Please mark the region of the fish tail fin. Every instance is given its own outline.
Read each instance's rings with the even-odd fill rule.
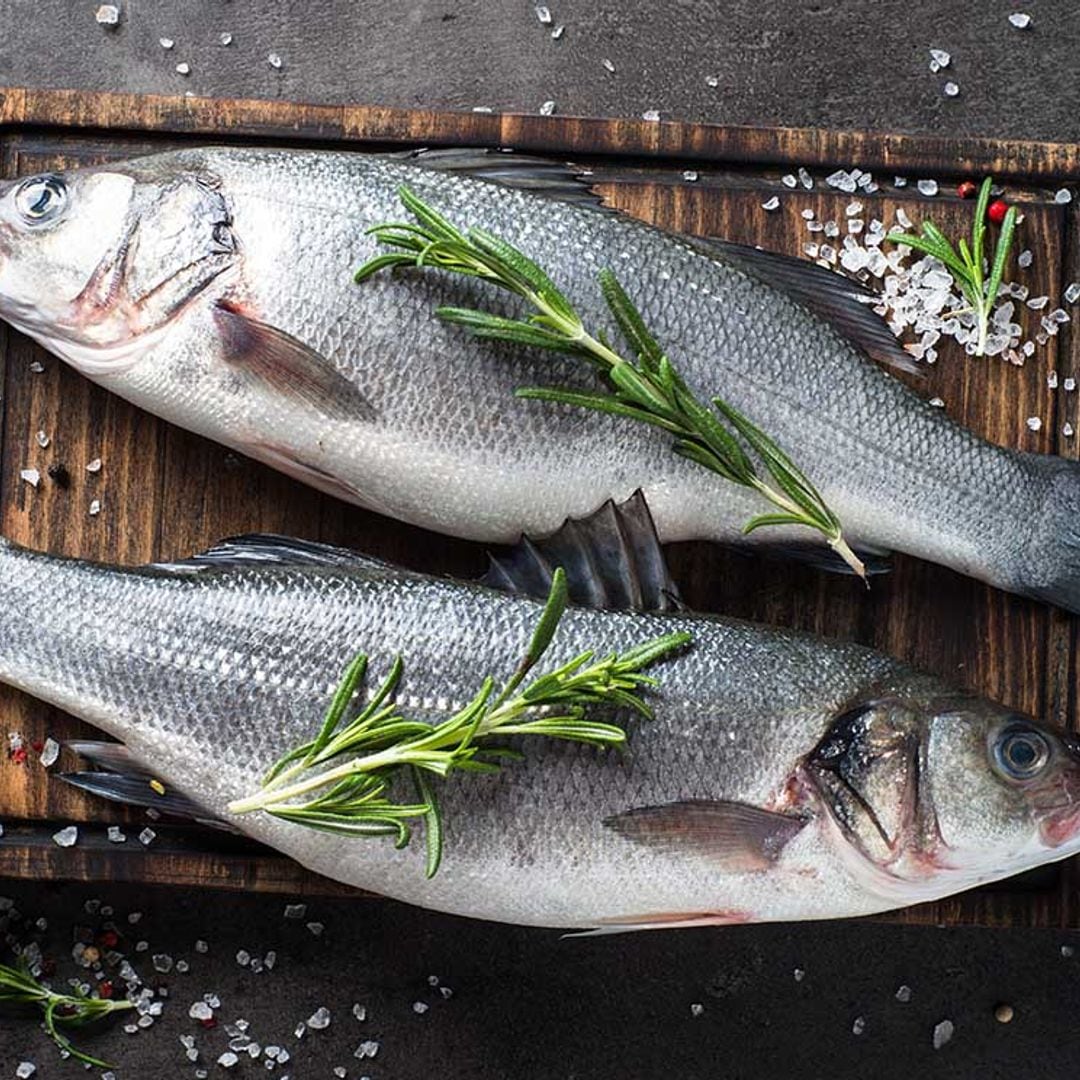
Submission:
[[[1029,462],[1033,469],[1033,488],[1042,495],[1031,537],[1021,554],[1022,564],[1018,571],[1017,591],[1070,612],[1080,613],[1080,463],[1050,456],[1033,455]]]

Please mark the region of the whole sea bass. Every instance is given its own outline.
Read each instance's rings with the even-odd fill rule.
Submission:
[[[592,325],[609,325],[594,275],[603,265],[614,268],[694,391],[705,398],[719,393],[772,435],[819,486],[853,542],[931,559],[1009,590],[1080,610],[1080,470],[1074,462],[997,448],[961,429],[890,377],[847,338],[885,360],[903,356],[882,321],[850,295],[852,284],[806,263],[669,234],[589,205],[579,184],[576,203],[543,197],[574,186],[556,167],[473,152],[401,156],[216,148],[181,151],[67,174],[36,176],[0,187],[0,315],[96,381],[156,414],[249,454],[355,503],[425,527],[487,542],[550,532],[566,519],[643,488],[663,539],[740,539],[740,526],[762,506],[754,495],[674,456],[667,436],[621,419],[513,398],[516,386],[581,382],[573,362],[472,339],[434,316],[435,305],[505,306],[486,286],[417,272],[382,275],[358,288],[351,272],[376,251],[365,229],[403,215],[395,190],[404,183],[449,218],[503,235],[548,269]],[[791,533],[763,528],[753,539],[773,543]]]
[[[419,845],[396,851],[389,839],[339,837],[260,814],[231,819],[246,832],[329,877],[442,911],[521,924],[607,929],[852,916],[943,896],[1080,850],[1080,743],[1069,737],[861,647],[714,617],[571,608],[565,613],[543,671],[586,649],[623,651],[657,634],[689,629],[693,646],[656,666],[655,719],[631,724],[625,754],[542,740],[523,743],[525,757],[494,776],[451,776],[440,788],[446,831],[442,868],[428,881]],[[126,743],[136,760],[210,813],[228,819],[227,803],[257,791],[266,766],[313,736],[345,664],[361,649],[369,654],[374,683],[402,653],[406,669],[397,697],[405,715],[439,720],[471,698],[486,675],[509,676],[536,624],[542,605],[527,597],[399,570],[340,550],[273,538],[246,538],[184,564],[124,569],[43,555],[0,542],[0,678],[87,720]]]

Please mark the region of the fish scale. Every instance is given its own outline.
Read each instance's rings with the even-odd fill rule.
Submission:
[[[468,701],[489,673],[503,679],[514,669],[542,610],[539,601],[351,559],[330,567],[293,561],[283,540],[283,555],[257,565],[225,560],[150,568],[113,568],[0,545],[0,678],[95,724],[125,743],[145,768],[213,814],[331,878],[440,910],[521,923],[579,928],[710,915],[719,921],[826,917],[866,913],[933,896],[1066,854],[1069,848],[1029,851],[1033,822],[987,773],[985,725],[974,736],[984,761],[932,761],[934,775],[955,767],[965,771],[964,801],[953,804],[948,785],[935,792],[934,807],[960,869],[897,882],[852,853],[826,806],[809,789],[806,767],[831,726],[855,704],[898,698],[933,726],[957,724],[927,704],[952,694],[944,683],[862,647],[715,617],[568,609],[541,669],[550,669],[584,650],[623,651],[654,635],[685,629],[695,638],[689,650],[656,666],[655,719],[629,721],[627,749],[621,754],[547,740],[516,740],[525,757],[494,776],[457,776],[438,783],[446,824],[444,866],[428,881],[417,845],[398,852],[386,838],[360,840],[320,832],[261,813],[233,817],[227,804],[257,791],[264,770],[284,752],[312,738],[343,668],[359,649],[369,654],[369,690],[383,677],[399,652],[406,660],[400,698],[428,703],[407,713],[435,722],[434,703]],[[731,804],[783,816],[798,832],[769,867],[752,873],[727,865],[724,854],[636,842],[612,826],[613,815],[689,803]],[[903,788],[874,773],[874,799],[903,798]],[[1005,711],[977,701],[970,707],[996,725]],[[901,820],[895,808],[881,807],[881,820]],[[979,845],[969,850],[963,840],[974,829]]]

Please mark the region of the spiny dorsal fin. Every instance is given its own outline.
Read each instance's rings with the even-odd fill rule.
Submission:
[[[278,565],[325,567],[354,567],[358,569],[388,571],[397,569],[383,561],[345,548],[304,540],[271,534],[249,534],[222,540],[209,549],[185,559],[172,562],[150,564],[149,569],[180,573],[221,568]]]
[[[436,171],[451,172],[530,192],[543,197],[608,212],[601,199],[589,186],[588,175],[572,164],[508,151],[479,148],[423,148],[398,155],[408,159],[411,164]]]
[[[677,587],[671,579],[645,498],[640,490],[622,503],[606,502],[598,511],[582,519],[568,519],[557,532],[539,541],[524,537],[506,555],[490,555],[490,568],[482,580],[487,586],[544,599],[548,593],[554,568],[561,567],[566,573],[570,599],[575,604],[596,608],[647,611],[668,611],[682,609]]]
[[[700,244],[704,251],[781,291],[830,323],[836,330],[882,365],[909,373],[924,374],[923,369],[905,352],[885,321],[870,306],[881,299],[875,293],[858,282],[805,260],[711,238],[694,238],[691,243]]]

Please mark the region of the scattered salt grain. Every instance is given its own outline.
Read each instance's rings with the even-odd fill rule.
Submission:
[[[47,768],[52,766],[57,760],[59,755],[60,747],[57,741],[50,737],[46,739],[40,757],[40,763]]]
[[[239,966],[245,967],[249,965],[251,961],[251,956],[248,951],[241,949],[236,953],[236,961]]]
[[[1071,377],[1067,377],[1063,383],[1063,387],[1067,392],[1071,392],[1075,391],[1077,383],[1075,378]]]
[[[153,842],[157,835],[153,829],[147,827],[141,831],[138,837],[139,841],[145,846],[149,846]]]
[[[939,408],[943,408],[945,403],[940,397],[934,397],[927,403],[932,407]]]
[[[340,1066],[338,1066],[333,1069],[334,1076],[339,1078],[339,1080],[344,1080],[347,1076],[347,1068]]]
[[[610,73],[615,73],[615,66],[611,60],[605,57],[602,61],[602,66]]]
[[[642,119],[649,122],[658,122],[660,119],[660,114],[658,110],[654,109],[649,109],[642,113]]]
[[[854,1020],[852,1026],[852,1033],[857,1036],[862,1035],[865,1029],[866,1022],[864,1016],[857,1016]]]
[[[169,50],[173,49],[175,44],[174,39],[163,37],[159,39],[159,45],[165,50]]]
[[[185,62],[181,62],[176,65],[175,69],[176,73],[182,76],[188,76],[191,72],[191,67],[189,63]]]
[[[945,96],[951,97],[955,97],[959,95],[960,91],[958,84],[952,81],[950,81],[945,83],[943,90]]]
[[[699,175],[697,171],[693,170],[685,170],[682,174],[683,179],[689,182],[694,182],[699,179]]]
[[[939,185],[937,181],[932,179],[920,179],[917,184],[917,188],[920,193],[925,196],[932,197],[938,194],[939,189]]]
[[[1059,950],[1063,958],[1070,958],[1074,955],[1075,951],[1074,947],[1070,945],[1062,945]]]
[[[100,458],[94,458],[85,467],[86,471],[92,473],[100,472],[102,467],[102,462]]]
[[[808,190],[812,190],[814,186],[814,182],[810,174],[803,166],[798,169],[798,178],[804,189]]]
[[[859,200],[854,200],[846,206],[845,211],[846,217],[854,217],[861,213],[863,209],[863,205]]]
[[[948,67],[951,61],[951,55],[947,51],[935,48],[931,48],[929,52],[931,59],[931,65],[936,64],[938,68],[932,70],[939,70]]]
[[[1042,427],[1042,419],[1033,415],[1026,420],[1026,426],[1032,431],[1039,431]]]
[[[556,102],[553,100],[546,100],[540,105],[539,110],[540,115],[549,116],[554,113],[556,106]]]
[[[20,475],[21,479],[36,488],[39,484],[40,480],[40,471],[34,468],[28,468],[20,470]]]
[[[32,1062],[26,1061],[22,1061],[18,1066],[14,1075],[21,1080],[26,1080],[36,1072],[36,1067]]]
[[[1031,297],[1026,302],[1028,307],[1034,310],[1041,310],[1046,307],[1049,301],[1049,297],[1044,295],[1043,296]]]
[[[236,1053],[230,1050],[221,1054],[217,1060],[217,1064],[225,1068],[231,1068],[239,1062],[239,1058]]]
[[[1055,389],[1059,386],[1058,374],[1056,370],[1051,370],[1047,376],[1047,385],[1049,389]]]
[[[778,197],[774,195],[765,202],[761,204],[763,209],[770,212],[778,209],[780,205],[780,201]]]
[[[1029,250],[1024,250],[1017,256],[1017,263],[1019,267],[1025,269],[1031,266],[1033,261],[1033,253]]]
[[[155,971],[162,974],[168,974],[173,970],[174,962],[172,957],[167,954],[154,954],[151,959]]]
[[[447,986],[440,986],[439,991],[444,1000],[449,1000],[453,995],[453,989]]]
[[[63,848],[69,848],[76,844],[78,837],[78,830],[76,826],[68,826],[55,833],[52,838],[56,845]]]
[[[1032,18],[1027,12],[1013,12],[1008,17],[1008,21],[1014,28],[1021,29],[1027,29],[1032,23]]]
[[[912,990],[907,984],[899,986],[894,996],[897,1001],[903,1003],[909,1003],[912,996]]]
[[[320,1007],[306,1022],[308,1027],[313,1030],[321,1030],[325,1029],[330,1025],[331,1019],[331,1012],[325,1007]]]
[[[32,373],[39,374],[44,372],[44,365],[39,361],[32,361],[29,366]]]
[[[793,174],[786,174],[781,178],[781,182],[788,188],[795,188],[798,183],[797,177]]]
[[[271,950],[266,953],[263,963],[267,971],[271,971],[275,967],[277,960],[277,954],[275,950]]]
[[[705,81],[707,86],[711,88],[715,88],[719,86],[719,81],[718,77],[714,75],[711,75],[706,77]]]
[[[41,448],[45,448],[49,446],[51,440],[48,434],[43,430],[39,430],[36,435],[36,441]]]
[[[111,4],[102,4],[98,8],[95,14],[95,18],[98,24],[109,27],[114,27],[119,24],[120,16],[120,11],[117,5]]]
[[[358,1059],[373,1058],[377,1056],[380,1046],[379,1042],[372,1040],[366,1040],[359,1045],[353,1055]]]
[[[100,500],[94,498],[90,503],[88,509],[89,516],[96,516],[100,514],[101,506]]]
[[[935,1050],[939,1050],[949,1042],[952,1038],[955,1030],[952,1021],[945,1019],[936,1024],[933,1030],[932,1043]]]
[[[1068,438],[1074,436],[1074,431],[1073,427],[1070,423],[1066,422],[1062,428],[1062,435]]]
[[[552,20],[551,12],[547,6],[539,5],[535,7],[535,12],[539,22],[543,25],[549,25]]]
[[[231,45],[233,41],[233,35],[229,32],[223,32],[218,36],[219,44],[224,47],[227,47]]]
[[[1070,190],[1066,188],[1062,188],[1055,193],[1054,202],[1059,205],[1069,204],[1072,200],[1072,194]]]
[[[847,193],[854,193],[857,189],[857,183],[855,178],[845,170],[840,169],[825,178],[825,183],[831,187]]]
[[[805,208],[800,212],[803,219],[809,221],[814,219],[815,213],[813,209],[809,208]]]
[[[561,24],[552,29],[550,37],[554,40],[560,40],[565,31],[565,26]]]
[[[307,909],[307,905],[302,903],[297,904],[289,904],[284,907],[284,918],[294,920],[302,919],[306,915]]]
[[[699,1017],[704,1014],[705,1009],[702,1003],[695,1002],[690,1005],[690,1012],[693,1017]]]
[[[306,925],[308,930],[312,935],[317,937],[323,934],[325,927],[321,922],[308,922]]]
[[[118,826],[108,826],[107,835],[109,842],[114,843],[126,843],[126,836]]]
[[[352,1015],[359,1021],[364,1021],[367,1016],[367,1011],[365,1006],[359,1003],[355,1003],[352,1008]]]
[[[908,182],[906,177],[899,176],[895,176],[893,182],[895,187],[899,188],[903,188],[907,186]]]
[[[273,68],[277,70],[282,68],[283,64],[283,60],[279,53],[274,52],[270,52],[267,57],[267,62],[271,68]]]
[[[799,968],[795,968],[793,972],[793,977],[796,982],[802,982],[805,977],[805,971]]]
[[[412,1006],[413,1011],[418,1015],[424,1015],[429,1009],[429,1005],[422,1001],[415,1001]]]

